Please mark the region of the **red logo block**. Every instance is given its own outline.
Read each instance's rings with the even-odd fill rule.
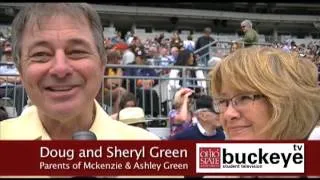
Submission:
[[[200,168],[220,168],[221,166],[220,157],[221,153],[220,148],[202,147],[203,148],[199,148],[199,152]]]

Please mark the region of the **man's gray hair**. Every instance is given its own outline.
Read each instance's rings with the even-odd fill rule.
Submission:
[[[205,29],[204,27],[204,32],[207,33],[211,33],[212,32],[210,27],[206,27]]]
[[[247,20],[242,21],[241,24],[241,25],[244,24],[248,26],[250,28],[252,28],[252,22],[251,21],[246,19]]]
[[[84,18],[89,25],[100,57],[103,64],[106,60],[106,55],[104,47],[103,29],[100,18],[98,14],[94,8],[90,5],[86,3],[31,3],[20,11],[16,16],[13,21],[12,26],[12,47],[13,51],[12,55],[18,69],[21,70],[21,66],[20,62],[21,60],[22,36],[27,26],[31,26],[37,25],[40,30],[41,28],[41,24],[46,21],[52,17],[59,16],[67,16],[75,19],[76,22],[83,21]]]

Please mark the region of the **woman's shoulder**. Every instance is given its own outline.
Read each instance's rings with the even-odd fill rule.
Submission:
[[[320,140],[320,126],[316,126],[312,131],[308,139],[309,140]]]

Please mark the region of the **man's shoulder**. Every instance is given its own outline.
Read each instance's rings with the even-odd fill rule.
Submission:
[[[214,137],[215,139],[220,140],[224,140],[226,138],[225,135],[224,131],[220,130],[215,131],[217,132],[215,136]]]
[[[13,118],[1,121],[0,124],[0,139],[2,140],[15,138],[14,137],[16,133],[17,132],[21,132],[22,129],[23,131],[23,126],[24,122],[23,120],[19,120],[19,117],[15,117],[17,118]]]
[[[16,126],[22,123],[20,122],[22,121],[18,121],[18,117],[14,117],[16,118],[5,119],[7,120],[0,121],[0,127],[3,128],[7,128]],[[0,131],[2,130],[1,128]]]
[[[197,132],[197,127],[195,126],[192,126],[188,127],[182,131],[176,134],[172,137],[172,140],[190,140],[195,139],[195,135]]]
[[[39,123],[34,119],[37,115],[36,107],[32,106],[25,109],[25,110],[20,116],[1,121],[0,124],[0,139],[26,139],[33,138],[33,135],[36,134],[39,129],[38,128]]]

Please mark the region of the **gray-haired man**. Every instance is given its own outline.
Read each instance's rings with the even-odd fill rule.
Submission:
[[[252,22],[249,20],[245,20],[241,22],[241,28],[242,30],[245,34],[242,40],[244,44],[245,47],[249,47],[250,46],[255,45],[257,44],[259,39],[258,34],[252,27]]]

